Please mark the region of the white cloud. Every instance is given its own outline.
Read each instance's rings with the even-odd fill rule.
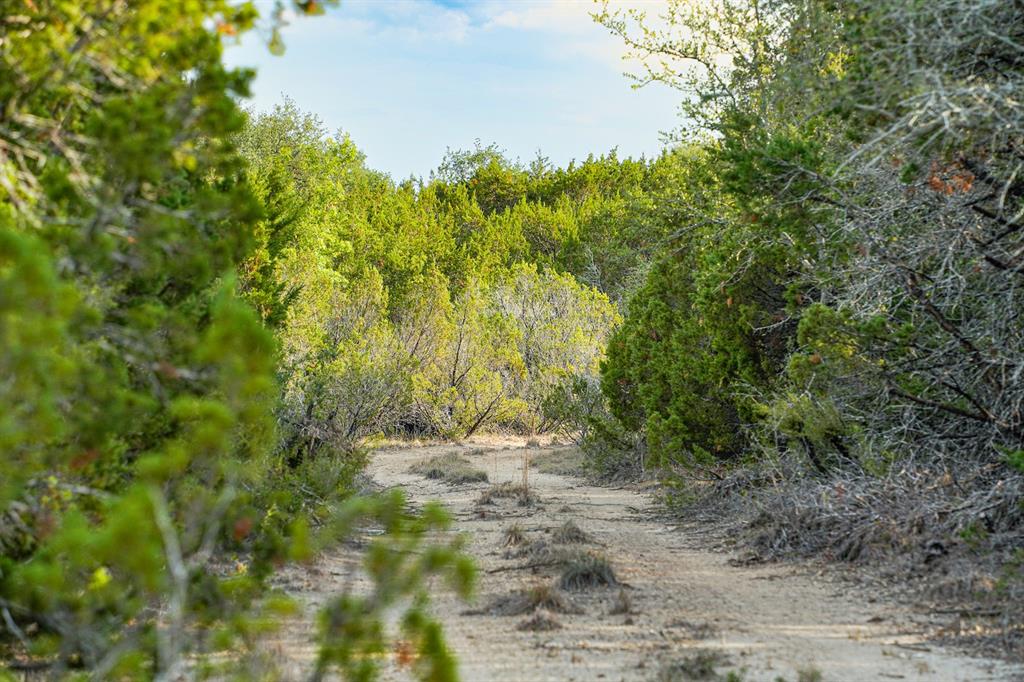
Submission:
[[[491,2],[486,5],[486,10],[490,16],[484,24],[484,29],[503,28],[550,31],[561,33],[583,33],[594,26],[589,14],[595,7],[594,3],[587,0],[534,0],[510,5],[506,2]]]

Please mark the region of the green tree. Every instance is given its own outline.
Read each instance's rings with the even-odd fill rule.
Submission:
[[[139,3],[75,2],[5,3],[0,10],[0,296],[0,447],[0,614],[4,625],[2,667],[16,654],[48,669],[48,675],[174,679],[186,674],[226,674],[202,654],[232,649],[228,667],[257,655],[259,633],[287,605],[267,591],[266,578],[277,563],[309,556],[308,520],[278,474],[274,412],[279,395],[275,377],[276,345],[265,322],[280,325],[297,295],[273,276],[301,217],[293,178],[276,171],[250,175],[235,142],[246,120],[235,99],[246,95],[251,71],[226,69],[221,62],[223,37],[251,29],[258,16],[252,5],[215,0],[187,3],[153,0]],[[423,538],[446,523],[438,512],[418,521],[405,516],[401,499],[349,503],[332,529],[344,534],[346,515],[386,520],[389,533],[373,552],[391,552],[397,565],[412,571],[359,613],[369,632],[391,606],[409,596],[417,599],[407,627],[439,668],[422,672],[430,680],[454,677],[436,626],[423,616],[420,577],[442,573],[464,588],[470,570],[454,546],[436,547],[428,566],[415,563]],[[244,570],[234,571],[222,558],[227,548],[242,553]],[[319,3],[295,2],[300,11],[317,11]],[[365,668],[327,657],[325,663]],[[333,490],[337,505],[347,491]],[[345,646],[366,646],[355,637]]]

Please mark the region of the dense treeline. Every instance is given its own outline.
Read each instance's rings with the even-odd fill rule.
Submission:
[[[449,153],[432,179],[399,183],[366,168],[356,146],[344,136],[330,136],[315,119],[286,104],[269,113],[255,115],[237,142],[248,160],[251,180],[277,213],[261,225],[259,248],[243,268],[242,289],[270,324],[278,324],[282,348],[280,375],[285,397],[280,415],[290,462],[314,458],[322,448],[342,453],[369,435],[388,434],[459,438],[495,426],[533,433],[561,428],[564,418],[555,405],[576,383],[595,385],[608,336],[619,320],[616,304],[642,279],[659,239],[667,235],[675,217],[667,210],[684,158],[670,153],[654,161],[620,160],[613,154],[555,170],[541,157],[527,167],[507,159],[493,146]]]

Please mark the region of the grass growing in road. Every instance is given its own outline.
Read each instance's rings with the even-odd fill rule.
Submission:
[[[719,682],[742,682],[742,675],[732,670],[725,675],[718,673],[718,667],[729,665],[729,659],[720,652],[708,650],[702,650],[681,660],[673,661],[663,666],[656,678],[657,682],[685,682],[696,681]]]
[[[568,520],[564,524],[553,531],[551,535],[552,541],[559,544],[584,544],[592,542],[592,538],[585,532],[572,520]]]
[[[551,613],[572,614],[581,614],[581,609],[573,603],[571,599],[557,587],[549,583],[538,583],[525,590],[519,590],[494,599],[483,611],[495,615],[521,615],[533,613],[538,610],[543,610]]]
[[[518,624],[516,629],[520,631],[539,632],[544,632],[561,629],[562,627],[561,623],[551,615],[543,611],[538,611],[529,618]]]
[[[599,587],[614,587],[620,584],[609,561],[602,555],[581,552],[572,556],[565,563],[559,581],[559,585],[562,589],[579,591]]]
[[[503,534],[502,545],[506,547],[512,547],[520,545],[526,541],[524,529],[518,524],[514,523],[504,529]]]
[[[482,492],[477,501],[477,505],[490,505],[501,499],[515,499],[520,506],[532,506],[538,501],[537,497],[528,490],[524,485],[506,482],[493,486]]]

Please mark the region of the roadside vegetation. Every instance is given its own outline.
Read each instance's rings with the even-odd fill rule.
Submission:
[[[710,5],[672,1],[661,19],[607,8],[597,19],[639,55],[657,55],[638,79],[679,88],[687,121],[679,137],[689,160],[677,177],[677,222],[625,308],[625,320],[611,339],[600,379],[606,405],[590,401],[582,441],[593,465],[608,475],[652,472],[667,482],[667,500],[691,521],[729,526],[752,562],[806,555],[876,566],[927,598],[987,617],[978,623],[993,651],[1021,653],[1022,584],[1015,570],[1024,533],[1024,425],[1022,253],[1024,246],[1024,49],[1024,6],[1017,2],[950,0],[920,4],[900,0],[821,2],[728,0]]]
[[[299,608],[270,583],[282,564],[312,561],[321,548],[379,530],[367,543],[368,590],[335,595],[322,609],[314,677],[372,678],[379,658],[399,636],[411,648],[414,673],[423,680],[454,680],[455,662],[429,609],[428,581],[435,576],[467,596],[474,569],[457,542],[438,538],[449,519],[437,505],[410,515],[400,494],[358,498],[356,476],[366,458],[353,441],[332,438],[346,412],[330,422],[301,402],[294,385],[321,385],[324,349],[296,344],[292,319],[308,307],[303,280],[278,277],[276,268],[295,234],[303,202],[287,191],[287,178],[249,165],[244,148],[253,129],[235,99],[246,95],[253,74],[221,65],[223,41],[259,25],[279,50],[278,24],[284,9],[314,13],[324,3],[288,2],[261,19],[251,5],[222,0],[121,2],[0,2],[0,376],[0,680],[30,674],[47,679],[273,679],[276,661],[265,655],[260,641]],[[300,381],[289,369],[319,351]],[[395,629],[385,624],[397,608],[403,617]],[[355,386],[341,372],[332,386]],[[338,319],[323,334],[345,327]]]

